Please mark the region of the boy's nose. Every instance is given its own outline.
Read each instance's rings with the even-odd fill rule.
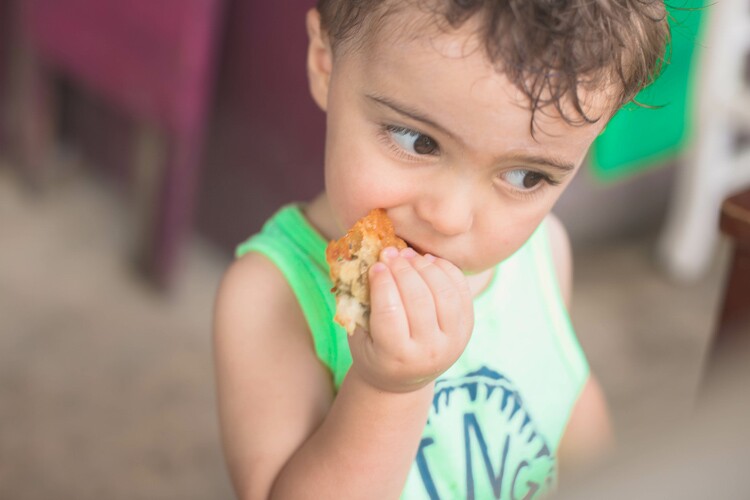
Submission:
[[[430,224],[434,230],[446,236],[455,236],[469,231],[472,227],[474,206],[471,190],[466,186],[455,184],[442,190],[434,191],[421,197],[416,204],[417,215],[426,222]]]

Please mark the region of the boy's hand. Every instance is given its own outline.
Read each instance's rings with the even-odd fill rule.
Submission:
[[[369,276],[371,298],[370,335],[359,331],[349,338],[353,362],[352,368],[360,378],[377,389],[392,392],[408,392],[416,390],[430,383],[453,364],[465,349],[473,327],[473,303],[467,280],[461,271],[449,261],[428,255],[423,257],[410,248],[400,251],[390,247],[382,252],[380,261],[371,267]]]

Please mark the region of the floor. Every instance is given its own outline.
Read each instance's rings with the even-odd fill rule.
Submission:
[[[175,293],[166,297],[154,291],[133,273],[127,261],[132,223],[125,201],[103,182],[77,171],[62,177],[44,197],[27,192],[7,166],[0,165],[0,431],[0,499],[230,499],[231,493],[218,444],[210,347],[210,317],[213,294],[229,256],[197,238],[191,240]],[[719,250],[713,271],[701,282],[686,288],[670,282],[653,266],[654,233],[576,249],[575,288],[572,314],[581,342],[606,391],[620,439],[679,418],[691,409],[723,279],[726,249]]]

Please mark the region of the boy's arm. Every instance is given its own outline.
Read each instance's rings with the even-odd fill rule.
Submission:
[[[604,394],[595,376],[590,374],[573,409],[558,450],[558,456],[562,473],[583,468],[609,451],[614,445],[614,437],[609,412]],[[561,222],[553,213],[548,216],[550,240],[558,281],[566,306],[569,310],[572,294],[572,251],[567,231]]]
[[[259,255],[251,254],[233,264],[222,282],[216,302],[214,333],[214,343],[220,417],[225,454],[235,488],[240,498],[295,498],[398,498],[416,452],[432,398],[432,384],[401,394],[375,390],[351,369],[334,401],[330,375],[316,358],[312,342],[301,312],[284,279],[272,264]]]
[[[232,264],[222,280],[215,304],[213,342],[220,424],[224,453],[235,490],[240,498],[267,498],[272,482],[289,457],[322,421],[333,399],[329,376],[314,356],[311,339],[297,325],[301,312],[294,302],[292,294],[283,289],[279,274],[271,264],[258,254],[249,254]]]
[[[573,473],[582,473],[614,448],[614,437],[611,425],[611,420],[604,395],[596,378],[592,374],[586,382],[570,417],[558,449],[558,460],[560,465],[561,477]]]

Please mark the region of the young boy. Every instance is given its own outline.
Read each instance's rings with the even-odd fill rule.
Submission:
[[[259,233],[242,245],[217,294],[214,334],[221,424],[227,461],[238,495],[243,498],[342,499],[365,498],[538,498],[554,486],[558,471],[591,461],[610,445],[611,435],[605,402],[571,328],[567,312],[571,283],[570,251],[564,228],[549,212],[582,163],[588,149],[614,112],[648,82],[660,60],[668,33],[662,1],[643,0],[322,0],[306,17],[309,35],[308,70],[312,97],[327,115],[324,192],[309,203],[284,206]],[[350,338],[333,320],[335,304],[324,256],[325,246],[374,208],[384,208],[409,249],[386,249],[369,272],[372,307],[369,333],[358,329]]]

